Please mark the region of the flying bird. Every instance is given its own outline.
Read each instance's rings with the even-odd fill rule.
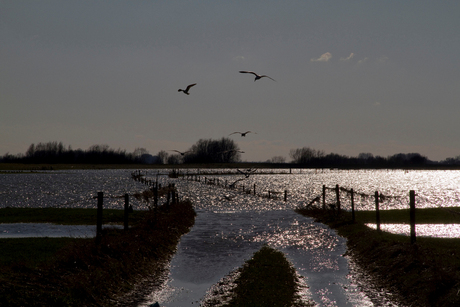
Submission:
[[[241,181],[245,179],[239,179],[237,180],[231,184],[230,183],[229,188],[234,189],[236,186],[236,182],[237,184],[240,180]]]
[[[260,75],[252,71],[238,71],[241,73],[249,73],[254,75],[255,77],[254,82],[264,77],[268,78],[274,81],[277,81],[272,78],[266,75]]]
[[[240,135],[241,133],[241,137],[245,137],[247,135],[245,134],[251,133],[258,134],[256,133],[251,131],[247,131],[245,132],[234,132],[230,134],[229,135],[229,136],[235,134],[239,133]]]
[[[242,171],[238,169],[237,168],[238,172],[239,172],[244,175],[245,175],[246,178],[249,178],[250,175],[255,173],[258,170],[254,169],[247,169],[246,171]]]
[[[181,91],[186,94],[189,95],[189,92],[190,88],[196,85],[196,83],[192,84],[191,84],[187,86],[185,90],[181,89],[178,89],[178,92],[182,92]]]
[[[190,153],[190,151],[182,152],[181,152],[177,150],[171,150],[169,151],[174,151],[178,153],[183,156],[188,153]]]

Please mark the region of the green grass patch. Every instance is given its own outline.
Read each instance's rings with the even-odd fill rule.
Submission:
[[[460,239],[451,239],[418,237],[415,244],[410,244],[410,237],[388,233],[371,229],[362,224],[365,219],[358,218],[356,223],[351,223],[351,214],[343,211],[340,216],[318,209],[298,209],[297,212],[306,216],[313,217],[317,221],[328,225],[337,231],[339,235],[347,238],[348,254],[354,258],[360,266],[373,276],[377,285],[388,289],[394,293],[394,298],[409,306],[460,306],[460,297],[458,293],[460,286]],[[443,217],[436,218],[447,223],[449,218]],[[393,214],[395,221],[400,212]],[[375,223],[375,211],[373,219]]]
[[[298,280],[294,269],[291,264],[285,257],[283,253],[267,246],[264,246],[249,260],[245,263],[241,269],[240,275],[235,282],[237,285],[234,291],[234,298],[225,306],[251,306],[255,307],[270,306],[314,306],[314,304],[305,304],[300,301],[297,293],[298,285]]]
[[[0,208],[0,223],[50,223],[66,225],[97,225],[97,209],[65,208]],[[110,209],[103,209],[103,224],[123,224],[124,218],[124,210]],[[137,210],[129,214],[129,225],[134,225],[145,216],[145,211],[139,211]]]

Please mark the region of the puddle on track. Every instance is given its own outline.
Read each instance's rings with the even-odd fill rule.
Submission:
[[[318,306],[396,306],[385,298],[390,296],[371,288],[365,289],[362,282],[351,279],[348,259],[342,256],[346,250],[346,240],[336,235],[334,231],[321,224],[315,223],[310,219],[297,214],[291,210],[268,211],[260,212],[251,211],[247,212],[207,211],[198,211],[195,225],[190,232],[182,237],[176,254],[172,260],[169,279],[159,291],[154,291],[141,306],[147,306],[158,301],[161,306],[198,306],[213,286],[239,267],[266,243],[283,252],[293,264],[299,274],[304,277],[307,287],[301,295],[315,301]],[[379,297],[378,304],[373,303],[377,301],[372,297]]]

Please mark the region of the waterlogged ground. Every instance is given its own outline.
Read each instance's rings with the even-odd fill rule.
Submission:
[[[337,184],[341,187],[355,190],[356,209],[374,209],[374,191],[387,196],[380,205],[381,209],[407,208],[409,201],[409,190],[416,190],[417,207],[441,207],[460,206],[460,170],[424,171],[382,170],[353,170],[347,171],[335,170],[293,169],[291,175],[289,170],[259,170],[247,178],[235,170],[218,170],[188,170],[183,173],[201,173],[200,178],[218,179],[222,183],[226,181],[230,184],[239,179],[238,186],[245,185],[246,189],[252,189],[255,183],[257,195],[271,190],[282,195],[287,189],[289,202],[282,206],[289,208],[304,204],[321,195],[323,185],[333,189]],[[108,208],[121,208],[122,204],[116,197],[141,190],[146,186],[130,179],[131,170],[70,170],[64,171],[0,174],[0,207],[60,207],[95,208],[97,204],[94,198],[100,190],[105,193],[104,206]],[[164,184],[172,181],[166,177],[170,170],[151,170],[142,172],[150,179]],[[350,199],[343,191],[340,198],[345,209],[350,207]],[[335,193],[328,190],[327,202],[335,202]],[[226,193],[216,193],[213,197],[215,202],[225,198]],[[208,174],[217,172],[226,173],[230,171],[235,174],[230,176],[223,175],[217,176]],[[146,209],[145,203],[137,203],[138,209]]]
[[[172,260],[170,274],[159,291],[153,291],[142,307],[157,301],[163,306],[196,306],[211,293],[212,288],[252,256],[265,243],[284,252],[302,278],[304,285],[302,296],[313,300],[320,306],[395,306],[391,302],[391,295],[382,290],[372,288],[372,283],[351,260],[342,256],[346,250],[345,240],[323,225],[295,213],[293,209],[300,205],[304,205],[321,194],[323,184],[332,189],[336,184],[359,193],[355,200],[358,209],[372,209],[374,205],[373,195],[376,190],[386,196],[380,207],[384,209],[391,208],[407,208],[409,190],[416,190],[418,207],[460,206],[460,171],[381,171],[295,170],[291,175],[289,170],[282,170],[283,174],[271,174],[272,170],[266,170],[264,175],[259,171],[247,177],[237,172],[233,175],[223,175],[227,170],[214,170],[223,173],[219,175],[211,175],[212,170],[200,174],[200,182],[181,179],[171,179],[166,176],[168,170],[146,172],[147,178],[165,185],[174,182],[182,198],[190,198],[194,204],[198,215],[193,229],[181,239],[177,252]],[[0,207],[64,207],[95,208],[97,203],[94,197],[100,190],[104,192],[104,208],[122,208],[123,202],[118,196],[135,193],[146,189],[144,185],[131,179],[129,170],[87,170],[26,174],[0,174]],[[132,198],[131,202],[135,209],[147,210],[147,205]],[[348,208],[350,204],[346,192],[341,192],[342,207]],[[239,189],[232,190],[224,187],[226,182],[227,186],[238,180]],[[335,202],[335,193],[328,190],[327,203]],[[217,178],[221,186],[203,184]],[[269,190],[277,199],[266,199]],[[242,185],[251,194],[242,192]],[[252,192],[255,184],[257,196]],[[283,200],[287,189],[287,201]],[[199,171],[189,169],[189,173]]]
[[[333,231],[322,224],[315,223],[310,219],[297,214],[292,209],[294,205],[281,199],[273,200],[236,191],[197,182],[186,181],[178,179],[176,185],[184,197],[190,198],[196,205],[198,215],[193,229],[181,239],[177,252],[171,263],[170,275],[160,291],[153,291],[142,307],[158,301],[162,306],[188,306],[197,305],[211,298],[214,292],[225,292],[225,288],[216,287],[226,276],[230,275],[266,243],[282,251],[291,262],[301,276],[304,287],[301,294],[304,298],[315,301],[318,306],[394,306],[391,300],[391,295],[381,290],[372,289],[368,279],[364,279],[362,272],[359,280],[350,275],[350,264],[348,259],[342,256],[346,250],[346,242]]]

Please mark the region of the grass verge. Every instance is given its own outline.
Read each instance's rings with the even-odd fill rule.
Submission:
[[[97,225],[97,209],[67,208],[0,208],[0,223],[51,223],[65,225]],[[103,209],[103,224],[118,224],[122,225],[124,221],[124,210],[108,209]],[[133,226],[143,219],[145,212],[136,210],[129,214],[129,225]]]
[[[37,247],[47,245],[46,252],[32,261],[25,259],[9,260],[7,265],[2,265],[0,269],[0,306],[114,306],[113,297],[119,297],[128,292],[145,276],[163,273],[165,263],[174,253],[181,235],[187,232],[193,224],[196,215],[190,202],[186,201],[171,206],[170,209],[161,206],[156,215],[151,211],[144,212],[144,219],[135,226],[126,231],[115,229],[104,230],[99,242],[95,239],[49,239],[37,240]],[[30,253],[33,259],[33,248],[26,245],[33,240],[5,239],[0,241],[3,256],[6,247],[11,255],[15,253]],[[11,240],[8,245],[4,245],[4,240]],[[13,242],[21,242],[18,247]]]
[[[233,291],[233,297],[226,306],[251,306],[255,307],[270,306],[297,306],[301,307],[314,306],[313,303],[305,303],[301,301],[298,294],[298,279],[295,270],[290,263],[285,257],[283,253],[265,245],[249,260],[243,266],[240,270],[240,275],[235,281],[236,287]]]
[[[326,224],[337,231],[339,235],[347,238],[348,254],[375,279],[376,284],[393,292],[400,303],[410,306],[460,306],[460,297],[458,293],[460,289],[460,239],[443,239],[418,237],[415,245],[410,243],[410,238],[406,236],[396,235],[371,229],[365,226],[357,215],[357,223],[351,223],[351,213],[344,212],[338,217],[330,212],[319,209],[298,209],[297,212],[306,216],[313,217],[318,222]]]

